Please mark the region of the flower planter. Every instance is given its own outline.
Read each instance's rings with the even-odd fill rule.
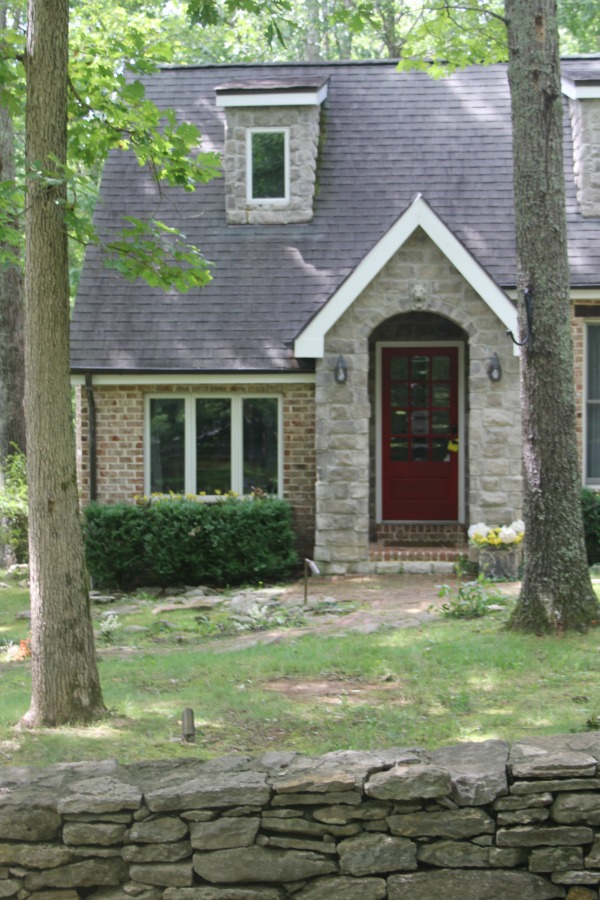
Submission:
[[[478,564],[479,568],[479,572],[489,579],[515,581],[519,580],[519,573],[521,562],[521,550],[519,546],[515,548],[480,548]]]

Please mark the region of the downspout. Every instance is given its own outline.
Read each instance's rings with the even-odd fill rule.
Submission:
[[[95,399],[92,380],[93,376],[88,372],[85,377],[85,384],[87,400],[89,425],[88,444],[89,467],[90,489],[90,501],[97,501],[97,444],[96,421],[96,410]]]

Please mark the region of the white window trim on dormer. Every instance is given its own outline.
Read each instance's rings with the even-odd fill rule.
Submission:
[[[290,127],[275,127],[258,127],[246,129],[246,200],[249,205],[274,205],[281,206],[288,205],[290,201]],[[284,182],[285,190],[284,197],[268,198],[255,198],[252,194],[253,189],[252,178],[252,135],[261,133],[284,133]]]
[[[248,90],[219,95],[217,94],[216,103],[217,107],[225,108],[232,107],[270,107],[293,106],[320,106],[327,97],[327,83],[317,89],[305,91],[261,91],[253,92]]]
[[[600,99],[600,84],[596,83],[592,83],[578,82],[567,77],[563,76],[561,80],[561,88],[563,95],[573,100]]]

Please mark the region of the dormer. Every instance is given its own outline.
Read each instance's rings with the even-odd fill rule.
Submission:
[[[226,117],[223,167],[226,187],[226,214],[228,224],[273,224],[304,223],[312,219],[319,143],[321,106],[327,95],[327,79],[280,79],[224,84],[215,88],[217,106],[224,108]]]
[[[590,66],[577,66],[577,60],[572,60],[563,66],[562,91],[568,97],[573,138],[574,171],[578,202],[581,214],[585,217],[600,217],[600,59],[590,72]]]

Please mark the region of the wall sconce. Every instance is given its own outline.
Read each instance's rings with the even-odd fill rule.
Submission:
[[[498,355],[494,352],[488,361],[487,372],[490,381],[496,383],[502,379],[502,367]]]
[[[336,362],[334,370],[334,376],[336,383],[340,384],[344,384],[347,380],[348,372],[344,357],[340,354]]]

